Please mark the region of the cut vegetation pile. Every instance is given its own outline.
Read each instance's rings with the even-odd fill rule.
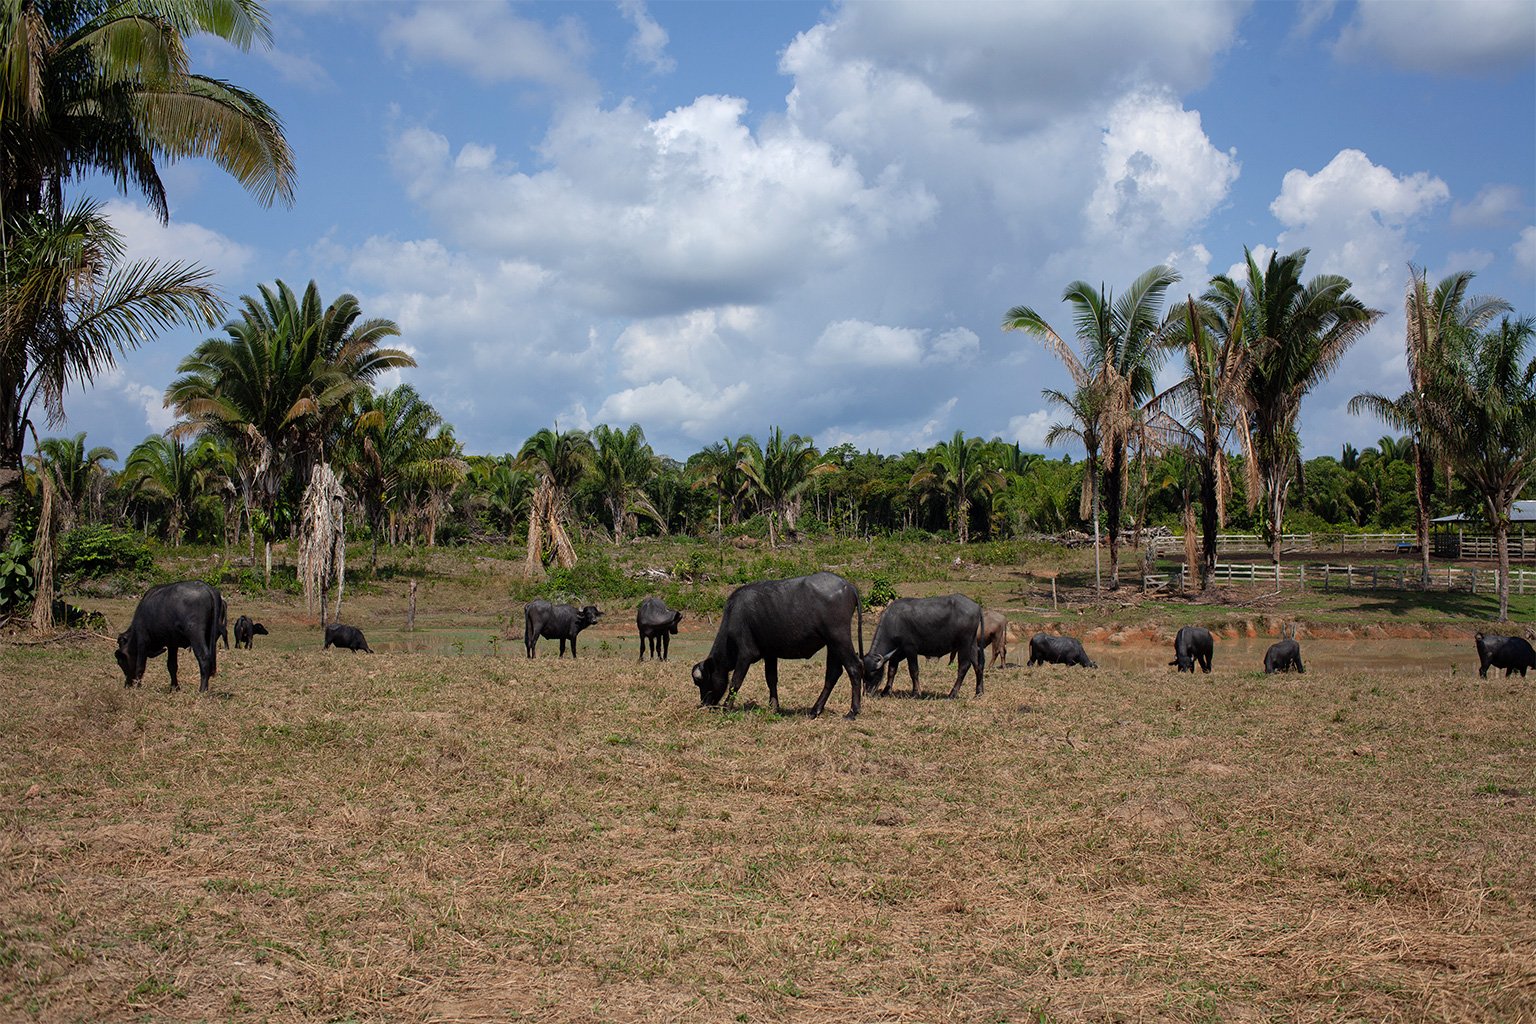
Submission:
[[[861,720],[698,710],[686,656],[635,666],[630,644],[569,659],[329,652],[276,635],[264,649],[222,653],[213,698],[166,693],[162,660],[139,691],[123,691],[107,645],[0,648],[7,711],[0,719],[0,1018],[56,1021],[122,1019],[1021,1021],[1234,1020],[1517,1021],[1536,1015],[1536,772],[1530,681],[1418,672],[1263,677],[1228,665],[1195,679],[1157,672],[1010,669],[989,674],[985,698],[868,700]],[[819,687],[821,661],[781,666],[785,709],[808,708]],[[927,662],[924,689],[948,687],[948,671]],[[760,666],[742,689],[751,703],[765,699]],[[846,683],[828,709],[847,710]]]

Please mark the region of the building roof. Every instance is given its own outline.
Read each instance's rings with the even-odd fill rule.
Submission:
[[[1536,523],[1536,500],[1522,500],[1513,502],[1511,506],[1510,517],[1512,523]],[[1456,523],[1476,521],[1475,517],[1469,516],[1465,513],[1457,513],[1451,515],[1435,518],[1432,523]]]

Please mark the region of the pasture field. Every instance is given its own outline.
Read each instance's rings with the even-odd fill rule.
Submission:
[[[439,570],[422,592],[417,635],[399,632],[405,572],[357,589],[343,617],[364,627],[380,654],[323,651],[294,599],[232,597],[231,615],[252,611],[273,630],[253,651],[222,651],[212,697],[168,692],[161,658],[138,690],[125,690],[103,639],[0,646],[0,1019],[54,1021],[1010,1021],[1530,1021],[1536,1017],[1536,679],[1480,677],[1466,641],[1426,631],[1424,657],[1394,669],[1387,659],[1309,658],[1306,676],[1261,676],[1255,659],[1218,656],[1211,676],[1176,676],[1138,635],[1090,647],[1104,669],[993,669],[984,695],[940,700],[953,678],[941,661],[923,663],[923,697],[866,698],[864,715],[849,723],[844,682],[819,721],[804,716],[820,687],[822,659],[781,664],[782,717],[768,713],[760,666],[749,674],[736,709],[700,710],[687,671],[714,631],[687,621],[667,663],[634,663],[633,602],[602,602],[610,617],[582,636],[580,660],[558,660],[548,640],[532,662],[506,634],[510,584],[481,561]],[[1083,620],[1157,621],[1165,610],[1086,608]],[[990,584],[935,574],[921,590],[1015,587],[1001,570]],[[131,598],[89,601],[121,629]]]

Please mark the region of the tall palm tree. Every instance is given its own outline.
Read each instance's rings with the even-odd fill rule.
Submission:
[[[63,396],[70,385],[88,386],[98,375],[111,370],[118,355],[135,348],[162,330],[177,326],[211,327],[222,313],[222,304],[207,283],[208,271],[185,264],[124,263],[122,241],[93,202],[83,202],[55,221],[43,216],[13,218],[0,272],[0,543],[8,538],[21,495],[23,448],[39,405],[50,425],[63,422]]]
[[[797,434],[785,435],[779,426],[770,430],[766,444],[760,446],[755,438],[747,437],[742,439],[743,453],[741,467],[751,490],[769,513],[770,547],[776,547],[778,537],[794,527],[793,503],[814,477],[838,469],[834,464],[822,462],[810,439]]]
[[[499,456],[470,456],[466,459],[469,468],[468,479],[471,510],[484,525],[493,527],[510,540],[518,517],[527,510],[534,488],[534,475],[516,467],[516,458],[509,453]]]
[[[525,569],[531,574],[543,572],[543,553],[547,542],[556,562],[564,569],[576,565],[577,557],[567,529],[571,514],[571,493],[588,471],[593,455],[592,443],[587,434],[579,430],[561,432],[557,429],[543,428],[528,439],[519,452],[516,467],[532,473],[538,482],[530,509]]]
[[[63,389],[70,380],[87,383],[114,363],[114,354],[146,342],[158,330],[183,323],[212,327],[221,311],[204,272],[179,263],[163,267],[148,262],[120,268],[121,248],[92,203],[68,207],[63,185],[76,176],[99,171],[123,189],[136,188],[164,222],[169,209],[158,163],[193,156],[210,158],[263,202],[292,201],[293,160],[276,115],[259,98],[235,86],[188,71],[186,38],[208,32],[242,49],[267,38],[265,10],[254,0],[104,0],[94,3],[5,0],[0,3],[0,268],[5,290],[0,318],[0,544],[9,535],[20,493],[22,448],[34,399],[41,393],[51,424],[61,422]],[[48,265],[66,272],[42,278]]]
[[[951,440],[937,444],[926,453],[927,464],[911,477],[910,486],[920,489],[934,489],[943,493],[947,499],[952,499],[952,511],[959,541],[962,545],[968,543],[971,501],[988,493],[1001,482],[1001,474],[988,457],[988,446],[980,437],[965,437],[964,431],[956,431]]]
[[[1483,499],[1484,511],[1493,530],[1499,563],[1499,619],[1508,619],[1508,535],[1511,507],[1536,473],[1536,359],[1526,360],[1536,333],[1536,322],[1529,318],[1512,321],[1506,316],[1498,326],[1485,330],[1460,326],[1442,332],[1445,358],[1426,380],[1425,399],[1421,407],[1422,422],[1435,450],[1444,454],[1461,480]]]
[[[1078,440],[1086,452],[1083,480],[1081,484],[1078,517],[1092,522],[1095,548],[1096,592],[1102,589],[1101,567],[1099,563],[1100,497],[1100,472],[1105,400],[1101,384],[1084,373],[1075,391],[1070,395],[1054,389],[1043,389],[1041,394],[1054,404],[1062,406],[1071,414],[1069,419],[1052,425],[1044,439],[1046,446],[1054,446],[1070,438]]]
[[[1198,478],[1201,537],[1198,565],[1201,590],[1208,589],[1216,561],[1218,532],[1224,524],[1231,490],[1226,449],[1234,434],[1245,455],[1245,465],[1254,468],[1245,401],[1252,354],[1241,332],[1241,301],[1233,308],[1231,319],[1223,319],[1218,310],[1191,297],[1170,315],[1165,329],[1164,344],[1183,352],[1186,375],[1155,399],[1152,406],[1170,414],[1168,442],[1193,454]],[[1193,519],[1186,509],[1186,522]],[[1256,480],[1250,479],[1250,494]]]
[[[232,84],[189,71],[186,41],[192,35],[211,34],[242,49],[269,40],[265,9],[253,0],[104,0],[92,3],[8,0],[0,6],[0,115],[7,127],[2,139],[4,170],[0,201],[7,216],[18,210],[44,211],[55,218],[63,214],[63,183],[85,173],[100,172],[126,191],[130,186],[139,191],[164,222],[169,205],[156,161],[202,156],[215,162],[264,204],[293,198],[293,159],[276,114],[255,95]]]
[[[325,306],[312,280],[301,299],[280,279],[273,286],[261,285],[258,297],[243,295],[239,315],[224,326],[225,336],[205,339],[177,368],[181,375],[167,388],[165,400],[182,419],[173,429],[178,437],[207,433],[226,439],[236,454],[248,521],[255,505],[270,516],[284,474],[293,473],[305,480],[328,461],[356,397],[369,392],[379,375],[390,369],[417,365],[407,352],[379,344],[400,333],[397,324],[387,319],[363,319],[357,298],[347,293]]]
[[[1214,308],[1221,323],[1239,325],[1250,365],[1243,402],[1247,410],[1256,471],[1264,503],[1262,521],[1271,541],[1273,561],[1279,564],[1286,497],[1300,459],[1300,446],[1296,426],[1303,396],[1327,378],[1350,347],[1381,316],[1350,293],[1351,281],[1339,275],[1321,274],[1304,283],[1302,277],[1309,250],[1300,249],[1288,255],[1272,254],[1264,266],[1245,249],[1246,274],[1242,282],[1221,274],[1213,278],[1203,300]],[[1258,496],[1250,490],[1250,502]]]
[[[1061,297],[1073,307],[1076,333],[1084,353],[1079,357],[1040,313],[1028,306],[1013,307],[1004,315],[1004,330],[1023,330],[1038,337],[1067,366],[1077,386],[1092,378],[1103,395],[1098,429],[1103,451],[1106,523],[1109,540],[1111,589],[1118,588],[1118,550],[1121,518],[1128,481],[1127,453],[1142,406],[1153,396],[1155,375],[1165,352],[1158,343],[1162,301],[1169,286],[1181,279],[1174,269],[1160,264],[1144,272],[1118,299],[1102,284],[1096,289],[1083,280],[1071,283]]]
[[[592,431],[591,438],[594,445],[593,470],[596,482],[612,521],[615,543],[622,543],[627,528],[636,521],[636,513],[644,515],[665,530],[667,525],[646,491],[658,473],[660,462],[645,439],[643,431],[639,424],[632,424],[626,431],[600,424]]]
[[[1425,269],[1410,264],[1410,278],[1405,295],[1405,343],[1410,389],[1395,399],[1368,392],[1357,395],[1348,403],[1351,414],[1369,413],[1396,428],[1409,431],[1414,462],[1417,540],[1420,553],[1422,578],[1428,581],[1430,565],[1429,524],[1429,501],[1437,455],[1422,424],[1424,413],[1422,399],[1444,356],[1444,335],[1453,330],[1478,330],[1512,307],[1504,300],[1492,297],[1469,297],[1467,293],[1474,273],[1462,271],[1445,276],[1431,291]]]

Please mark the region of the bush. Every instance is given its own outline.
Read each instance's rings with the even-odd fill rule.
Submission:
[[[148,545],[136,534],[99,524],[80,526],[64,534],[60,541],[57,568],[60,579],[69,585],[122,573],[135,574],[147,572],[154,563]]]
[[[30,568],[31,549],[24,537],[13,534],[8,545],[0,554],[0,611],[10,612],[32,601],[35,587]]]
[[[881,574],[877,574],[873,577],[865,596],[865,608],[882,607],[888,605],[899,596],[889,578]]]

